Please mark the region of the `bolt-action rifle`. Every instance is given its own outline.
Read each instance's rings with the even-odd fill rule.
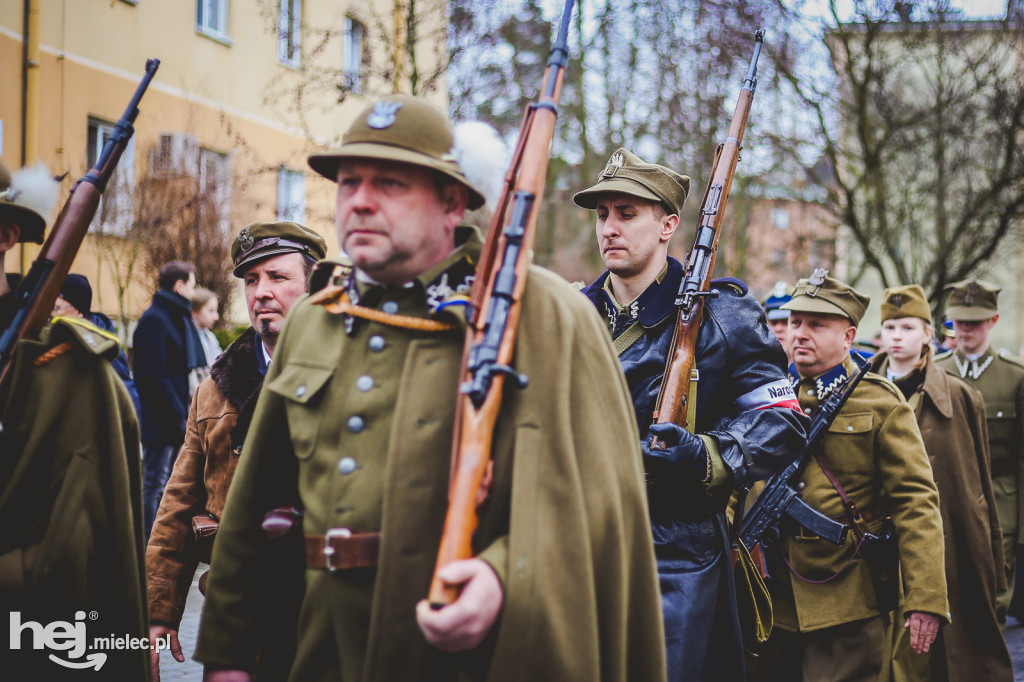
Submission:
[[[851,355],[859,368],[858,373],[849,378],[839,387],[832,390],[811,419],[807,444],[800,457],[770,479],[744,517],[740,527],[739,539],[750,551],[758,544],[765,548],[780,540],[780,525],[783,517],[788,517],[810,532],[837,545],[844,545],[850,526],[836,521],[808,505],[791,485],[799,476],[813,449],[826,432],[864,376],[868,373],[872,362],[868,360],[859,360],[855,355]]]
[[[438,579],[436,572],[451,562],[473,557],[471,541],[478,522],[476,510],[479,496],[486,490],[485,476],[488,472],[493,431],[500,409],[504,379],[508,376],[522,389],[528,380],[511,366],[528,267],[545,181],[549,156],[568,53],[567,38],[574,0],[566,0],[556,41],[552,47],[538,101],[530,105],[524,115],[517,144],[505,181],[505,186],[489,228],[471,293],[469,316],[456,411],[448,510],[429,596],[430,603],[438,608],[455,600],[458,590]]]
[[[0,332],[0,396],[6,386],[13,363],[13,354],[18,341],[37,336],[49,318],[55,302],[97,209],[101,196],[134,132],[133,124],[139,113],[138,106],[159,66],[159,59],[149,59],[146,63],[145,74],[121,118],[114,128],[93,168],[75,183],[40,253],[15,293],[16,312],[10,325]]]
[[[758,30],[755,35],[754,53],[736,105],[726,141],[718,147],[708,186],[703,197],[694,244],[687,257],[683,276],[675,303],[678,308],[674,339],[675,347],[666,368],[655,412],[655,422],[660,423],[672,422],[694,432],[696,413],[696,385],[699,378],[695,363],[695,354],[705,298],[718,294],[711,287],[716,254],[723,223],[725,209],[742,146],[742,141],[757,81],[757,64],[763,43],[764,30]]]

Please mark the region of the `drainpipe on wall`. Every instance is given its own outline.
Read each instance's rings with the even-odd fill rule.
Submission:
[[[25,167],[36,162],[38,158],[38,133],[39,95],[38,85],[39,73],[39,0],[24,0],[22,87],[21,155],[21,166]],[[27,256],[25,244],[22,243],[19,252],[20,257],[19,272],[25,273]]]

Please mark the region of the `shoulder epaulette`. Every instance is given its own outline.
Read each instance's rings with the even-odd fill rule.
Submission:
[[[314,265],[309,280],[309,293],[313,294],[328,286],[338,286],[348,277],[352,270],[352,263],[346,257],[337,259],[320,261]]]
[[[997,354],[1000,359],[1020,368],[1024,369],[1024,359],[1020,358],[1005,350],[1002,350]]]
[[[112,333],[102,329],[83,319],[63,317],[53,317],[50,326],[50,331],[46,339],[47,343],[54,345],[63,342],[70,341],[90,354],[110,359],[115,358],[120,349],[119,339]]]
[[[936,355],[935,355],[933,359],[935,361],[947,359],[953,355],[955,351],[953,350],[948,350],[944,352]]]
[[[714,279],[711,283],[711,287],[715,288],[731,290],[740,296],[746,295],[749,289],[743,281],[732,277]]]
[[[869,372],[865,375],[864,380],[881,386],[885,388],[895,396],[901,400],[905,400],[902,393],[895,384],[884,376],[873,372]]]

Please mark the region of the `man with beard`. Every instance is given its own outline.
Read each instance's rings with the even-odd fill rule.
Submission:
[[[147,550],[147,564],[151,642],[170,637],[170,652],[177,661],[184,660],[177,634],[192,577],[200,561],[209,562],[217,521],[222,516],[228,492],[262,385],[287,314],[293,303],[306,293],[308,276],[315,262],[325,257],[326,243],[316,232],[294,222],[254,223],[241,230],[232,244],[233,274],[244,281],[246,303],[251,325],[215,362],[210,375],[200,385],[191,404],[185,441],[166,487]],[[261,673],[269,674],[281,660],[265,646],[260,658]],[[286,630],[275,637],[264,638],[264,643],[287,642],[287,616],[279,616]],[[159,681],[159,651],[151,649],[154,679]],[[193,519],[199,514],[196,524],[204,524],[194,533]],[[205,573],[200,580],[201,591],[205,589]]]

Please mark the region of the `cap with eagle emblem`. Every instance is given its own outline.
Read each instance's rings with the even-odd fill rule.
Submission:
[[[469,191],[468,208],[478,209],[485,204],[484,195],[466,175],[456,158],[455,150],[456,142],[452,123],[441,109],[420,98],[407,95],[391,95],[376,102],[362,111],[343,136],[341,146],[335,150],[314,154],[308,157],[309,167],[326,178],[336,182],[338,169],[343,159],[368,159],[392,161],[422,166],[438,172],[464,185]]]
[[[258,261],[274,256],[289,253],[301,253],[317,261],[325,257],[327,249],[325,239],[309,228],[290,221],[252,223],[241,230],[231,245],[231,253],[233,264],[233,276],[241,278],[250,265]]]
[[[949,292],[946,304],[946,316],[952,320],[973,321],[989,320],[999,313],[997,302],[1001,287],[991,283],[975,279],[970,279],[946,285],[945,290]]]
[[[914,317],[924,320],[928,325],[932,324],[931,312],[927,302],[927,298],[923,289],[920,285],[913,284],[889,288],[884,291],[884,299],[881,306],[881,321],[885,322],[889,320],[910,317]]]
[[[845,283],[828,275],[828,269],[818,268],[813,271],[811,278],[799,279],[792,299],[780,308],[788,311],[839,315],[848,318],[854,326],[858,326],[870,302],[870,298],[854,289]]]
[[[690,183],[690,178],[662,165],[647,163],[625,148],[620,148],[613,153],[602,171],[596,184],[575,194],[573,200],[580,208],[595,209],[599,196],[604,194],[615,193],[623,194],[662,204],[669,214],[679,214],[688,194]]]

